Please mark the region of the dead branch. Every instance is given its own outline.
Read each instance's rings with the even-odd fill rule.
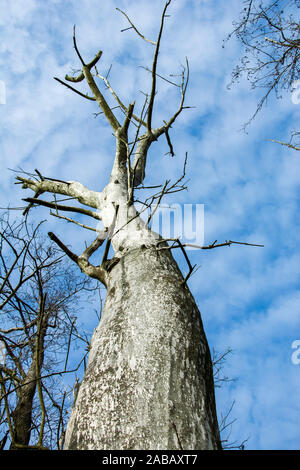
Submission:
[[[161,19],[161,23],[155,50],[153,62],[152,67],[152,87],[149,100],[149,104],[147,118],[147,125],[148,133],[151,133],[152,129],[152,116],[155,96],[156,94],[156,73],[160,43],[162,35],[164,24],[164,22],[166,11],[168,7],[172,0],[168,0],[165,5],[162,15]]]
[[[13,332],[22,331],[26,329],[28,329],[36,325],[37,320],[35,319],[29,323],[21,327],[15,327],[5,330],[0,329],[0,333],[3,335],[5,335]]]
[[[95,82],[93,77],[88,67],[89,66],[84,66],[83,69],[83,73],[90,88],[99,106],[103,112],[107,120],[115,132],[118,128],[120,128],[121,127],[117,119],[109,106],[106,101]]]
[[[87,215],[98,220],[102,220],[102,218],[100,214],[94,211],[93,211],[86,209],[73,206],[69,206],[61,205],[47,201],[38,199],[36,198],[24,198],[23,201],[28,202],[32,205],[36,204],[54,209],[57,211],[59,210],[64,211],[74,212],[82,214]]]
[[[109,123],[115,132],[120,126],[119,123],[98,87],[95,82],[91,72],[91,68],[95,66],[102,55],[101,51],[98,52],[94,58],[90,63],[86,65],[78,49],[76,41],[75,27],[74,25],[73,32],[73,42],[75,50],[77,54],[82,65],[82,72],[79,76],[75,77],[71,77],[67,74],[65,78],[69,81],[75,82],[79,82],[83,80],[83,76],[85,78],[93,95],[93,97],[84,94],[57,78],[55,79],[75,92],[81,96],[86,98],[97,102],[104,114]]]
[[[81,72],[77,77],[68,75],[65,75],[65,79],[68,81],[75,82],[77,83],[82,81],[84,78],[84,74]],[[91,62],[87,64],[87,67],[89,67],[89,69],[93,68],[97,63],[101,57],[102,55],[102,51],[98,51],[98,52],[94,58]]]
[[[230,246],[231,244],[235,244],[251,246],[260,247],[264,247],[264,245],[251,243],[234,241],[230,240],[223,243],[217,244],[217,240],[215,240],[212,244],[204,246],[199,245],[190,243],[185,243],[181,245],[184,247],[189,247],[206,250],[211,249],[218,248],[216,247]],[[168,249],[181,248],[180,244],[176,245],[173,245],[168,247],[164,247],[158,248],[159,250]],[[162,243],[166,241],[171,241],[176,242],[179,240],[175,238],[171,238],[169,239],[164,239],[160,241],[158,241],[158,244]]]
[[[130,24],[131,26],[131,28],[127,28],[125,29],[129,29],[133,28],[138,35],[144,40],[149,43],[153,45],[157,45],[155,44],[157,43],[148,39],[138,31],[134,24],[131,21],[125,12],[124,12],[118,8],[115,9],[117,10],[123,14],[126,18]],[[126,31],[124,30],[123,30],[121,31]]]
[[[134,201],[134,189],[136,185],[136,175],[137,169],[141,159],[142,155],[138,156],[138,152],[136,152],[135,159],[132,166],[131,163],[131,157],[138,142],[143,140],[145,136],[139,137],[141,126],[143,123],[143,119],[145,110],[147,103],[147,96],[146,96],[141,112],[139,121],[135,135],[135,137],[130,149],[127,144],[127,167],[128,189],[128,205],[132,205]]]
[[[95,250],[105,241],[98,236],[96,240],[79,256],[73,253],[53,232],[49,232],[48,235],[52,241],[54,241],[65,254],[73,261],[78,265],[82,272],[93,278],[97,279],[101,282],[106,286],[107,284],[107,278],[105,269],[100,266],[95,266],[89,263],[88,259]]]
[[[82,64],[84,68],[85,64],[78,49],[76,41],[76,25],[74,25],[73,28],[73,42],[74,48],[78,56],[81,63],[82,63]]]
[[[229,378],[226,376],[221,377],[220,374],[228,355],[232,353],[232,349],[231,348],[227,348],[224,353],[219,353],[214,350],[216,349],[213,349],[212,359],[213,369],[214,383],[215,387],[221,387],[221,384],[225,382],[230,382],[235,380],[235,378]]]
[[[97,237],[85,250],[80,257],[88,261],[89,259],[92,255],[104,242],[107,237],[108,233],[108,229],[106,229],[104,230],[99,232],[98,236]]]
[[[222,447],[225,450],[235,449],[240,450],[244,450],[245,448],[245,443],[248,441],[249,437],[245,439],[239,444],[237,444],[237,441],[231,442],[229,442],[229,438],[231,433],[231,429],[234,422],[236,422],[236,418],[229,421],[229,417],[232,411],[235,404],[235,401],[233,401],[227,412],[224,416],[221,413],[221,420],[219,425],[220,429],[220,432],[224,432],[227,428],[230,428],[228,433],[227,438],[222,440]]]
[[[76,255],[72,252],[58,239],[54,233],[50,232],[48,232],[48,235],[51,240],[55,242],[64,253],[73,261],[78,264],[78,256]]]
[[[170,180],[166,180],[166,181],[158,197],[157,203],[156,203],[155,207],[150,214],[147,220],[147,225],[149,224],[151,220],[158,208],[161,201],[163,197],[166,193],[166,189],[168,184],[169,184]],[[150,206],[153,203],[155,196],[152,196]]]
[[[123,103],[120,99],[117,94],[112,87],[107,78],[101,75],[97,72],[96,75],[99,78],[104,81],[105,84],[120,107],[125,113],[127,115],[129,110],[128,109]],[[139,123],[141,122],[143,126],[147,127],[147,124],[134,114],[132,114],[132,118]]]
[[[156,72],[156,76],[160,78],[168,83],[172,85],[180,88],[180,84],[174,82],[161,75]],[[152,73],[152,70],[147,67],[143,66],[139,66],[142,68],[147,71],[147,72]]]
[[[142,109],[140,115],[140,120],[139,120],[134,140],[128,153],[127,158],[129,164],[128,168],[132,169],[128,175],[128,179],[130,177],[130,181],[128,180],[129,188],[128,186],[129,197],[129,201],[133,201],[133,194],[134,188],[140,184],[143,180],[145,176],[146,157],[148,149],[151,144],[152,135],[144,135],[140,136],[141,125],[145,125],[144,121],[144,117],[147,113],[148,95],[146,94]],[[135,153],[135,158],[131,167],[131,157],[135,149],[137,144],[137,149]]]
[[[17,175],[17,182],[22,182],[22,189],[30,189],[35,192],[39,190],[43,192],[48,192],[54,194],[59,194],[68,196],[74,199],[83,204],[97,209],[101,209],[101,193],[94,191],[88,189],[78,182],[74,181],[67,182],[55,179],[50,178],[46,178],[42,181],[37,181],[33,179],[25,178]]]
[[[264,245],[260,244],[255,244],[251,243],[234,241],[230,240],[220,244],[216,244],[217,240],[213,243],[213,244],[205,246],[199,247],[201,246],[190,244],[185,244],[185,246],[193,247],[197,248],[206,249],[211,249],[224,246],[230,246],[231,244],[235,244],[251,246],[260,247],[264,247]]]
[[[27,282],[32,278],[41,270],[52,266],[58,262],[60,261],[58,259],[57,261],[53,261],[47,264],[42,264],[39,266],[34,270],[29,275],[24,277],[24,269],[21,269],[20,276],[18,281],[16,285],[11,291],[10,293],[0,305],[0,310],[2,310],[6,305],[15,295],[21,286]]]
[[[152,206],[153,203],[155,199],[159,199],[158,200],[154,209],[149,216],[147,221],[147,225],[149,224],[151,219],[156,211],[162,199],[165,195],[184,190],[187,188],[183,185],[179,185],[179,184],[184,178],[186,174],[187,154],[187,152],[186,151],[185,158],[185,159],[183,167],[183,172],[179,179],[172,184],[168,187],[170,180],[167,180],[164,185],[160,193],[157,194],[151,197],[151,201],[150,204],[147,204],[147,199],[144,204],[149,206],[148,207]]]
[[[127,111],[126,118],[123,125],[122,130],[122,132],[124,133],[127,143],[127,137],[129,125],[131,121],[131,119],[133,115],[134,105],[135,107],[135,101],[133,101],[129,106]]]
[[[175,155],[174,151],[173,146],[170,139],[168,128],[166,128],[165,131],[166,139],[169,146],[170,152],[169,152],[173,158]]]
[[[187,108],[184,105],[186,93],[189,81],[189,63],[187,57],[186,58],[186,68],[183,69],[182,74],[182,81],[180,87],[181,96],[181,100],[179,106],[177,110],[167,123],[165,123],[165,126],[162,126],[159,131],[158,130],[159,134],[160,135],[170,128],[182,111]],[[185,73],[185,69],[186,71],[186,76]]]
[[[55,213],[51,211],[50,210],[50,215],[51,215],[58,218],[65,220],[70,223],[73,223],[83,228],[93,231],[97,232],[97,229],[94,228],[78,222],[78,221],[75,220],[61,215]]]
[[[270,139],[271,142],[274,142],[287,147],[295,150],[300,151],[300,147],[298,147],[289,143],[278,141],[279,140]]]
[[[71,86],[66,83],[60,79],[56,77],[54,77],[54,79],[63,85],[70,89],[77,94],[82,97],[92,101],[96,101],[96,98],[83,93]],[[74,79],[73,81],[75,81]]]
[[[234,419],[230,422],[227,423],[228,418],[235,404],[235,401],[233,401],[228,411],[224,417],[223,415],[221,420],[220,427],[220,432],[222,432],[228,427],[232,425],[236,420],[237,419]]]
[[[179,239],[177,239],[177,242],[181,250],[188,265],[189,271],[182,283],[183,286],[185,286],[187,282],[187,281],[193,272],[196,265],[192,266],[183,245],[181,243]]]

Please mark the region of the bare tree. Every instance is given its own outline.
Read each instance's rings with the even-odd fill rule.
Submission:
[[[35,449],[60,448],[70,405],[68,397],[71,391],[62,386],[59,376],[68,372],[67,364],[72,340],[78,336],[75,312],[79,294],[86,285],[86,280],[74,272],[73,265],[65,261],[65,254],[39,232],[41,224],[32,229],[23,222],[15,221],[11,223],[8,216],[4,214],[1,218],[0,249],[0,315],[1,321],[0,338],[2,354],[0,365],[0,440],[2,449],[10,444],[10,448],[15,450],[31,448]],[[87,347],[88,339],[80,337]]]
[[[228,37],[236,36],[243,46],[244,50],[244,55],[232,74],[232,81],[236,82],[244,73],[250,82],[252,88],[262,88],[264,92],[254,113],[245,126],[251,122],[267,101],[268,97],[274,92],[280,98],[280,90],[289,89],[294,89],[300,76],[300,27],[299,16],[300,0],[284,0],[280,1],[268,0],[245,0],[243,9],[238,20],[234,24],[234,30]],[[300,132],[296,130],[291,133],[290,142],[283,142],[276,140],[272,141],[296,150],[300,150],[299,142]]]
[[[115,140],[115,154],[107,185],[100,191],[92,191],[79,182],[51,179],[35,169],[35,174],[17,176],[17,183],[34,192],[34,197],[24,199],[29,204],[24,212],[37,205],[49,207],[52,215],[81,226],[81,229],[96,231],[95,239],[78,255],[52,232],[48,235],[86,275],[97,280],[106,287],[107,293],[100,323],[92,337],[87,368],[66,430],[65,449],[222,449],[215,404],[212,361],[199,310],[186,282],[194,270],[185,249],[187,245],[178,239],[166,240],[150,229],[151,220],[164,195],[185,189],[185,163],[181,177],[175,182],[168,180],[158,188],[157,192],[143,202],[140,195],[144,185],[147,158],[150,146],[161,137],[165,137],[171,157],[175,152],[168,132],[186,107],[185,100],[189,76],[189,66],[187,58],[177,81],[158,74],[158,59],[164,25],[171,0],[167,0],[163,9],[157,40],[148,39],[123,11],[119,11],[131,29],[154,49],[152,67],[146,70],[151,74],[151,87],[140,110],[136,110],[135,102],[124,104],[109,81],[107,76],[99,71],[100,50],[88,63],[78,47],[74,26],[73,43],[81,69],[78,73],[55,79],[70,90],[101,107],[99,113],[110,124]],[[158,78],[179,89],[179,101],[176,110],[157,128],[153,127]],[[181,251],[188,266],[188,274],[184,277],[171,253],[176,247]],[[62,215],[62,210],[88,217],[98,224],[95,230],[93,222],[87,223]],[[199,249],[212,249],[237,243],[231,240],[220,244],[216,241],[206,246],[198,246]],[[65,206],[57,195],[71,198],[82,205]],[[151,209],[146,222],[135,204],[142,201],[144,209]],[[92,258],[103,244],[102,263],[92,262]],[[115,106],[111,104],[101,91],[102,87],[110,91]],[[75,86],[80,82],[86,83],[90,93],[79,91]],[[48,193],[55,195],[50,201],[39,197]]]

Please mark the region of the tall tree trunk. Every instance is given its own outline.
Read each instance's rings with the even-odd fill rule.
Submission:
[[[38,325],[34,340],[34,346],[32,352],[32,361],[27,374],[23,381],[22,386],[17,390],[18,396],[18,401],[16,406],[12,413],[13,423],[13,432],[12,441],[10,446],[10,450],[21,450],[25,448],[29,448],[32,428],[32,415],[34,399],[40,376],[40,372],[44,357],[44,341],[47,331],[49,314],[45,310],[45,305],[46,293],[40,296],[40,308],[38,321]],[[42,442],[38,443],[41,447]]]
[[[28,446],[30,440],[32,424],[32,411],[33,401],[36,389],[36,365],[34,359],[33,361],[19,393],[19,398],[16,407],[12,413],[13,423],[13,440],[10,446],[10,450],[16,450]]]
[[[110,272],[107,295],[100,323],[93,334],[87,369],[76,400],[66,432],[65,449],[145,449],[221,449],[216,413],[211,357],[197,306],[189,290],[183,283],[183,277],[169,250],[141,247],[127,253]]]

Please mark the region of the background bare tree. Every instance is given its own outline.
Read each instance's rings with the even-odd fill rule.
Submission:
[[[0,433],[1,448],[19,449],[34,448],[61,448],[65,426],[73,399],[70,389],[62,383],[62,376],[70,371],[69,356],[76,346],[76,340],[81,342],[83,352],[87,348],[89,340],[83,332],[79,333],[76,315],[81,290],[87,286],[87,280],[78,274],[62,252],[41,233],[41,224],[34,228],[28,227],[24,220],[11,222],[8,214],[3,214],[1,218],[0,267],[0,317],[1,321],[0,338],[2,356],[0,366]],[[80,368],[74,365],[73,370]]]
[[[236,82],[244,73],[253,88],[262,88],[264,91],[255,112],[250,118],[245,127],[253,120],[266,102],[271,93],[275,93],[279,99],[281,90],[292,90],[300,85],[297,81],[300,76],[300,27],[299,16],[300,0],[246,0],[238,20],[234,22],[234,30],[228,37],[235,36],[244,47],[244,55],[232,74],[232,81]],[[291,133],[290,142],[282,142],[274,139],[273,141],[296,150],[300,150],[300,131],[296,129]]]

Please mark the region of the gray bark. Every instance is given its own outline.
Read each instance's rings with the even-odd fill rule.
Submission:
[[[107,296],[100,323],[93,334],[87,369],[76,400],[66,432],[65,449],[142,449],[146,450],[169,449],[220,449],[220,440],[216,415],[211,357],[198,308],[188,288],[182,284],[183,278],[169,250],[158,251],[154,248],[141,247],[126,253],[111,271],[109,276]]]

